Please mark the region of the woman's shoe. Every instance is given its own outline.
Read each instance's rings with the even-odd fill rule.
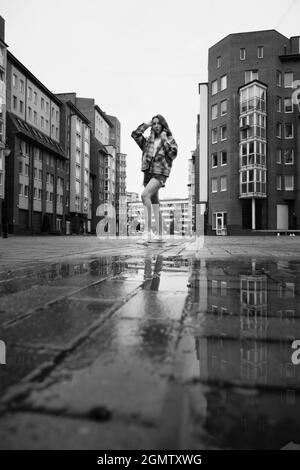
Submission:
[[[156,234],[153,232],[151,232],[151,237],[149,241],[149,243],[159,243],[163,242],[163,240],[162,235]]]
[[[140,236],[136,243],[139,244],[144,244],[149,242],[151,234],[150,236],[149,232],[143,232],[142,236]]]

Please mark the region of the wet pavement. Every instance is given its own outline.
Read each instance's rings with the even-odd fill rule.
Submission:
[[[12,238],[0,258],[0,339],[6,344],[6,364],[0,364],[0,449],[269,449],[294,448],[300,441],[300,366],[292,362],[292,342],[300,338],[300,238],[279,240],[275,237],[207,238],[197,251],[189,240],[176,240],[164,245],[137,246],[134,242],[109,242],[98,247],[94,239],[88,247],[83,237],[71,243],[52,239],[42,240]],[[26,244],[25,254],[20,248]]]

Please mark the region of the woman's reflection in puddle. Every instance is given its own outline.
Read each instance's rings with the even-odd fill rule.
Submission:
[[[163,266],[163,258],[160,254],[156,259],[154,266],[153,273],[152,270],[152,257],[150,256],[146,257],[145,259],[144,278],[144,282],[145,280],[143,287],[144,290],[149,290],[158,291],[160,282],[160,277]]]
[[[172,326],[168,320],[166,314],[164,301],[160,294],[157,295],[148,293],[146,297],[147,314],[146,319],[141,328],[141,336],[143,340],[144,346],[143,352],[150,355],[152,359],[156,358],[156,360],[161,361],[168,354],[170,341],[172,337]],[[152,257],[149,256],[145,258],[144,279],[143,289],[147,291],[159,291],[160,278],[163,265],[163,257],[159,255],[153,263]]]

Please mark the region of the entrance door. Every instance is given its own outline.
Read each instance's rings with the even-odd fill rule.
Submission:
[[[277,204],[277,229],[289,230],[287,229],[289,228],[288,223],[289,215],[288,206],[287,204]]]

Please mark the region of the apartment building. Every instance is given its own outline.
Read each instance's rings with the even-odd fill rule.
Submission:
[[[9,231],[15,233],[29,233],[52,232],[65,233],[66,199],[66,186],[68,178],[68,162],[60,142],[60,112],[62,104],[19,60],[8,51],[7,56],[7,82],[6,93],[7,115],[7,143],[11,151],[10,155],[7,160],[7,180],[5,196],[8,211],[9,223]]]
[[[87,118],[76,106],[76,93],[65,93],[55,94],[63,104],[61,115],[61,139],[62,145],[69,161],[68,209],[69,213],[67,224],[67,233],[74,233],[81,234],[90,233],[92,228],[92,202],[91,197],[94,190],[90,187],[94,185],[90,171],[90,122]]]
[[[275,230],[300,229],[300,173],[299,144],[299,111],[297,90],[300,78],[300,45],[299,36],[288,38],[274,30],[230,34],[209,49],[208,64],[208,94],[206,102],[202,99],[199,115],[208,117],[208,148],[206,158],[203,152],[199,159],[207,158],[208,208],[208,233],[217,233],[225,229],[230,234],[252,233],[256,230]],[[204,133],[200,137],[200,148]]]
[[[162,216],[163,224],[163,230],[165,234],[178,235],[191,235],[191,223],[189,207],[189,199],[179,199],[166,199],[160,200],[160,212]],[[145,222],[143,205],[141,201],[136,202],[127,202],[127,214],[129,235],[135,233],[137,227],[143,231]],[[154,216],[152,213],[152,218],[154,222]]]
[[[5,153],[9,152],[5,150],[6,144],[6,80],[7,46],[5,42],[5,23],[4,19],[0,15],[0,226],[2,229],[3,202],[5,195]]]

